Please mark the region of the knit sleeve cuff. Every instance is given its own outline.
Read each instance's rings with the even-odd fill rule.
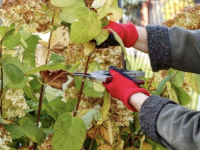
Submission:
[[[171,66],[171,50],[169,36],[168,32],[168,28],[166,26],[162,26],[148,25],[150,26],[146,26],[147,33],[148,47],[150,60],[152,69],[154,72],[163,69],[169,69]]]
[[[139,116],[140,120],[140,124],[142,132],[149,138],[158,143],[164,146],[161,141],[160,139],[162,138],[157,132],[157,126],[156,128],[157,120],[158,116],[160,112],[164,106],[170,103],[172,103],[176,104],[176,103],[167,99],[161,97],[155,96],[150,96],[143,104],[141,108]]]

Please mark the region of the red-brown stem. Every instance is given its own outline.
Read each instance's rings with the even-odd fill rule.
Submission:
[[[79,106],[81,99],[82,94],[84,86],[85,80],[86,77],[83,77],[81,86],[78,98],[74,113],[73,112],[73,116],[76,116]],[[87,59],[87,60],[84,72],[85,76],[87,73],[88,67],[90,58],[90,54]]]
[[[0,109],[1,113],[1,118],[3,115],[3,101],[2,97],[3,91],[4,90],[3,87],[3,72],[2,63],[0,64],[1,70],[1,88],[0,95],[1,105]],[[7,33],[8,28],[7,27],[4,35],[1,41],[0,50],[0,58],[2,58],[2,49],[3,41],[5,37],[5,36]],[[2,128],[3,127],[3,123],[1,123]]]
[[[42,101],[44,92],[44,85],[42,84],[40,93],[39,104],[38,110],[37,119],[36,125],[38,126],[39,125],[40,115],[42,105]],[[48,50],[50,49],[50,45],[52,36],[52,32],[51,31],[48,45]],[[54,23],[54,21],[55,11],[54,9],[54,13],[52,19],[52,27]],[[37,144],[38,143],[34,143],[33,148],[33,150],[36,150]],[[45,63],[47,64],[48,63],[49,51],[48,51],[47,58]],[[43,81],[44,83],[44,80]]]

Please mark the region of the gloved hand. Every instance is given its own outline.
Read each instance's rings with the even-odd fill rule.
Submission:
[[[103,29],[109,29],[109,28],[116,32],[118,35],[122,40],[125,46],[126,47],[128,48],[133,46],[137,40],[138,38],[138,33],[136,28],[134,24],[130,23],[123,24],[110,21],[109,24]],[[115,37],[113,35],[109,30],[110,34],[108,40],[110,40],[110,39],[114,41],[116,39],[112,39]]]
[[[133,79],[127,75],[125,74],[120,70],[115,67],[111,66],[109,69],[110,74],[113,76],[113,80],[110,82],[109,83],[103,82],[103,84],[111,95],[111,96],[120,100],[125,104],[127,108],[131,110],[136,112],[137,111],[133,106],[129,104],[129,98],[132,94],[141,92],[149,96],[150,95],[148,91],[145,89],[139,87],[134,80],[136,79]]]

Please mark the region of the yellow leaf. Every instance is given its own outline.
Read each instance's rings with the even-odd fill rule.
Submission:
[[[96,9],[102,7],[106,1],[106,0],[94,0],[91,6]],[[108,0],[107,0],[108,1]]]
[[[102,8],[98,10],[99,14],[98,18],[99,20],[105,17],[108,13],[110,7],[109,4],[110,6],[109,1],[106,1]]]
[[[193,90],[197,93],[200,94],[200,75],[199,74],[189,73],[185,73],[185,80],[188,85],[189,83],[189,85],[192,89]]]
[[[123,14],[123,10],[121,8],[113,6],[112,5],[109,9],[108,13],[110,14],[110,21],[114,21],[114,22],[118,21],[122,18]]]
[[[144,142],[141,144],[140,150],[152,150],[152,146],[148,143]]]
[[[171,86],[171,84],[168,80],[166,83],[167,89],[169,96],[169,98],[177,103],[179,103],[177,95],[175,91]]]
[[[102,113],[102,118],[96,123],[99,125],[103,123],[107,118],[107,115],[110,108],[110,95],[107,90],[105,90],[104,95],[104,102],[102,108],[101,107]]]
[[[114,137],[112,129],[112,127],[110,119],[107,121],[108,125],[108,129],[109,143],[112,144],[113,144]]]
[[[38,41],[38,42],[43,45],[47,47],[48,46],[48,42],[41,40]]]
[[[21,22],[18,22],[16,27],[15,30],[14,35],[18,33],[21,26]]]
[[[100,128],[99,132],[103,139],[110,143],[111,143],[108,131],[104,126],[100,126]]]
[[[96,46],[97,45],[93,42],[87,42],[83,44],[84,48],[84,53],[86,56],[92,53],[94,50]]]
[[[64,26],[61,26],[59,27],[53,32],[52,37],[50,43],[50,49],[54,51],[55,52],[60,52],[64,51],[69,44],[70,40],[68,29],[68,28]]]
[[[102,145],[99,147],[98,148],[97,150],[115,150],[109,145]]]
[[[97,81],[93,82],[93,88],[97,91],[102,92],[106,89],[105,88],[102,84],[101,82],[95,82]]]

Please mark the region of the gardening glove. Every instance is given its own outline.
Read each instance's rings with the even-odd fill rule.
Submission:
[[[103,82],[103,84],[111,95],[111,96],[120,100],[125,104],[127,108],[135,112],[137,112],[137,111],[129,102],[129,98],[132,94],[141,92],[149,96],[150,95],[148,91],[147,90],[142,88],[138,85],[143,84],[144,84],[144,81],[142,80],[134,79],[130,77],[124,73],[120,70],[113,66],[111,66],[110,68],[109,66],[109,71],[113,78],[114,79],[110,82],[109,83]]]
[[[134,24],[130,23],[123,24],[110,21],[109,24],[103,29],[107,29],[108,30],[110,34],[109,33],[108,41],[110,42],[110,46],[118,46],[115,44],[118,44],[119,45],[117,41],[115,39],[113,33],[108,29],[111,29],[116,32],[123,42],[125,47],[127,47],[128,48],[133,46],[136,42],[138,38],[138,33],[136,28]]]

